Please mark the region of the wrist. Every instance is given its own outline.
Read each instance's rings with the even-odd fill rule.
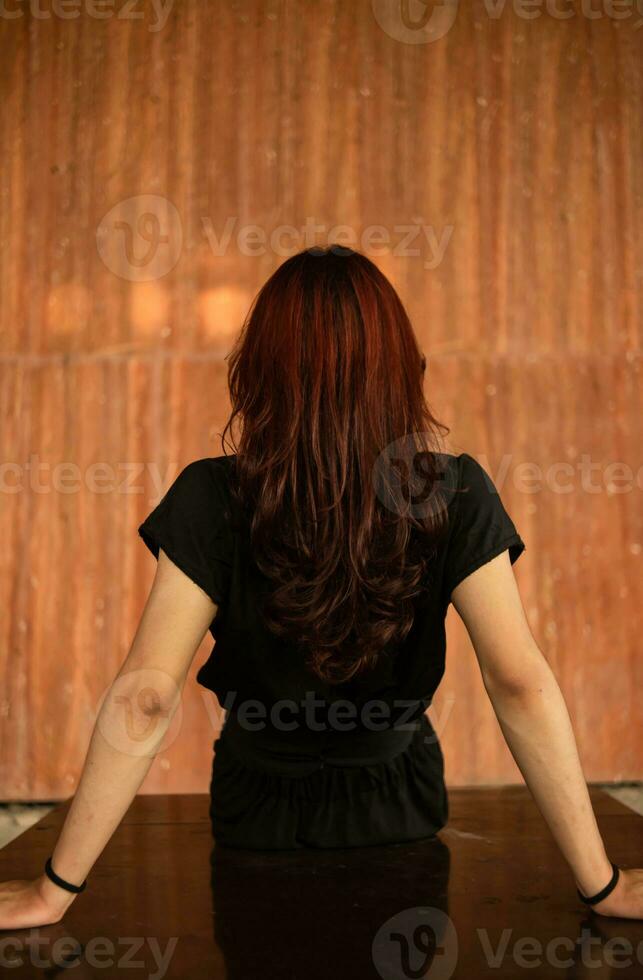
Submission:
[[[586,896],[591,896],[596,894],[602,890],[609,882],[613,874],[613,865],[605,853],[602,858],[590,867],[586,867],[574,874],[574,878],[576,886],[581,893]]]
[[[77,896],[56,884],[48,877],[46,873],[42,873],[36,880],[36,888],[42,899],[48,907],[54,910],[64,912],[72,903]]]

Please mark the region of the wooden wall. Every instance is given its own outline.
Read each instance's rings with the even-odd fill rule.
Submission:
[[[598,0],[593,18],[571,3],[566,19],[470,0],[465,5],[430,6],[362,0],[176,0],[164,8],[116,2],[101,20],[80,0],[75,16],[31,16],[25,3],[0,18],[0,426],[2,473],[0,528],[0,799],[51,799],[68,796],[75,788],[100,698],[127,652],[155,567],[135,528],[188,460],[221,452],[217,435],[227,416],[225,357],[256,289],[287,254],[303,245],[306,222],[322,226],[317,242],[344,224],[398,286],[428,357],[427,388],[430,405],[452,427],[452,451],[468,451],[488,466],[528,548],[515,567],[533,631],[558,676],[574,720],[587,777],[606,781],[642,777],[640,698],[643,591],[643,482],[641,371],[642,66],[639,16],[610,16]],[[520,780],[487,701],[464,629],[449,613],[449,670],[431,711],[444,745],[450,784]],[[211,697],[191,682],[186,691],[179,733],[153,765],[143,791],[206,791],[217,716]],[[591,486],[576,468],[585,456],[593,466]],[[541,489],[535,487],[525,463],[542,469]],[[268,243],[242,236],[256,225]],[[571,478],[550,468],[572,463]]]

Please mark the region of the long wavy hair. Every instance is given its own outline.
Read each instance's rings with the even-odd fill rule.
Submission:
[[[229,431],[237,455],[232,493],[247,516],[253,561],[271,584],[260,606],[260,617],[269,631],[297,648],[314,674],[330,684],[344,683],[373,666],[383,651],[396,651],[413,626],[415,601],[427,587],[425,574],[447,512],[440,494],[441,475],[436,452],[448,427],[434,419],[422,393],[425,361],[404,308],[393,286],[368,258],[348,248],[309,248],[285,261],[259,291],[229,357],[228,378],[232,411],[222,435],[223,443]],[[235,419],[241,424],[239,442],[231,435]]]

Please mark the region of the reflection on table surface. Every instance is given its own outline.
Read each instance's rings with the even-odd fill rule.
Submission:
[[[74,977],[192,978],[286,980],[446,978],[575,978],[638,977],[643,975],[643,923],[595,917],[578,902],[572,879],[525,787],[450,791],[450,823],[436,838],[382,847],[274,852],[237,851],[212,844],[207,795],[138,796],[92,871],[86,891],[75,901],[62,923],[37,929],[0,933],[0,973],[14,977],[58,976],[68,967]],[[68,808],[67,801],[0,852],[0,879],[32,877],[41,871]],[[642,818],[599,790],[590,791],[611,858],[624,866],[641,866]]]

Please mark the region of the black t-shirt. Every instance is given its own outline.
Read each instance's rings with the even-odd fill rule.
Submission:
[[[137,530],[156,558],[161,548],[218,606],[210,630],[217,643],[196,676],[199,684],[215,693],[229,715],[222,737],[215,741],[217,753],[211,790],[218,802],[212,814],[216,837],[233,846],[331,846],[404,840],[433,832],[447,818],[440,746],[425,713],[444,673],[446,645],[445,618],[453,590],[467,576],[507,548],[513,564],[526,548],[488,473],[471,455],[440,454],[444,486],[457,492],[447,494],[448,523],[429,566],[428,593],[417,607],[412,628],[397,651],[384,653],[371,671],[342,685],[328,685],[315,676],[289,646],[266,631],[258,616],[258,598],[267,583],[252,562],[247,528],[229,489],[236,456],[207,457],[190,462],[178,475],[161,500]],[[316,805],[304,819],[301,802],[283,794],[283,778],[310,780],[317,773]],[[402,752],[395,733],[372,736],[374,729],[403,727],[411,723],[422,725],[422,735],[407,735]],[[427,773],[424,799],[417,799],[414,812],[409,780],[416,782]],[[336,817],[339,798],[352,801],[350,821]],[[272,818],[258,819],[257,810],[273,792]],[[348,776],[346,758],[362,771]],[[362,822],[356,817],[360,806],[369,808]],[[392,815],[393,797],[399,800],[399,813]],[[343,728],[337,719],[352,719]],[[324,815],[324,803],[334,817]],[[341,705],[353,708],[343,715]]]
[[[281,643],[265,630],[257,616],[257,595],[266,585],[251,559],[247,531],[231,497],[229,480],[235,463],[235,455],[196,459],[181,471],[158,504],[137,530],[156,558],[161,547],[173,562],[210,596],[218,607],[210,629],[217,643],[210,658],[199,671],[198,682],[216,693],[222,704],[228,697],[296,697],[303,683],[308,690],[313,678]],[[525,547],[487,471],[472,457],[465,453],[458,456],[442,454],[446,461],[445,484],[458,492],[448,495],[449,526],[430,568],[431,596],[418,611],[413,628],[399,652],[378,671],[353,685],[357,694],[363,686],[370,694],[383,684],[400,687],[411,696],[430,700],[442,675],[444,664],[444,620],[453,590],[464,578],[507,548],[513,564]],[[315,686],[330,696],[336,695],[336,687],[315,680]],[[340,685],[340,693],[345,697],[346,685]]]

